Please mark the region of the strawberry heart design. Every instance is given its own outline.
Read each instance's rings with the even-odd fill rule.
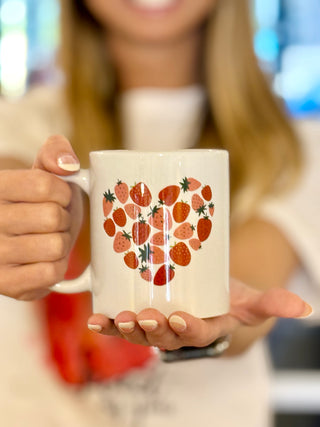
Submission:
[[[152,194],[146,183],[140,182],[129,188],[127,183],[118,180],[113,189],[108,189],[104,192],[102,205],[104,217],[103,227],[106,235],[113,239],[113,251],[123,255],[124,262],[127,267],[138,271],[141,278],[158,286],[164,285],[170,282],[175,276],[178,266],[182,268],[190,264],[194,252],[200,250],[203,243],[209,238],[212,228],[212,218],[214,214],[213,192],[211,187],[207,184],[203,185],[197,179],[190,177],[185,177],[177,184],[169,185],[159,191],[157,195]]]

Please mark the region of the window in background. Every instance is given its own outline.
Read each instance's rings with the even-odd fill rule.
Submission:
[[[19,96],[23,94],[28,86],[35,82],[40,82],[49,81],[55,78],[54,56],[58,41],[58,21],[59,11],[57,0],[0,0],[0,82],[1,94],[7,96]]]
[[[263,68],[274,75],[274,89],[277,94],[284,98],[290,112],[295,116],[320,114],[320,0],[253,0],[253,9],[256,27],[254,42],[255,50]]]

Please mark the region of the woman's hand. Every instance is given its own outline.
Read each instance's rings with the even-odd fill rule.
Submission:
[[[81,224],[81,208],[79,191],[72,191],[69,185],[52,174],[67,175],[71,173],[61,168],[64,162],[77,164],[77,159],[69,142],[62,136],[53,136],[48,139],[39,152],[32,170],[0,170],[0,294],[22,300],[30,300],[40,298],[48,293],[48,287],[62,280],[67,268],[69,253]],[[73,216],[75,209],[79,213]]]
[[[175,312],[168,319],[155,309],[147,309],[142,311],[137,315],[131,312],[121,312],[114,321],[100,314],[95,314],[89,318],[88,324],[90,329],[103,334],[123,337],[131,342],[149,346],[155,346],[163,349],[172,350],[185,346],[205,347],[221,336],[231,334],[242,325],[251,326],[258,326],[270,319],[276,317],[305,317],[312,312],[311,307],[296,295],[282,288],[274,288],[263,292],[250,287],[239,281],[230,279],[230,313],[207,319],[196,318],[185,312]]]

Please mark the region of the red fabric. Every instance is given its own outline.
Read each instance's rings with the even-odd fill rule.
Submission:
[[[81,385],[91,381],[98,382],[121,376],[133,368],[140,367],[146,364],[152,356],[152,350],[148,347],[132,344],[121,338],[106,336],[102,336],[87,329],[87,321],[92,311],[91,304],[91,294],[86,293],[67,295],[52,293],[41,302],[45,321],[46,335],[48,339],[49,355],[63,380],[68,383]],[[88,251],[85,255],[87,246],[82,234],[70,256],[69,268],[66,277],[70,279],[78,276],[84,269],[87,263]]]

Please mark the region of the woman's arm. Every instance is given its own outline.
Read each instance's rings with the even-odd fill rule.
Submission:
[[[285,287],[293,273],[299,264],[299,260],[295,252],[279,229],[273,225],[258,218],[254,218],[231,232],[230,259],[230,266],[231,276],[236,278],[249,285],[260,290],[265,290],[276,287]],[[273,326],[276,320],[275,318],[271,318],[260,325],[255,327],[250,326],[241,326],[233,333],[231,345],[227,353],[231,355],[240,353],[247,349],[256,339],[267,334]]]

